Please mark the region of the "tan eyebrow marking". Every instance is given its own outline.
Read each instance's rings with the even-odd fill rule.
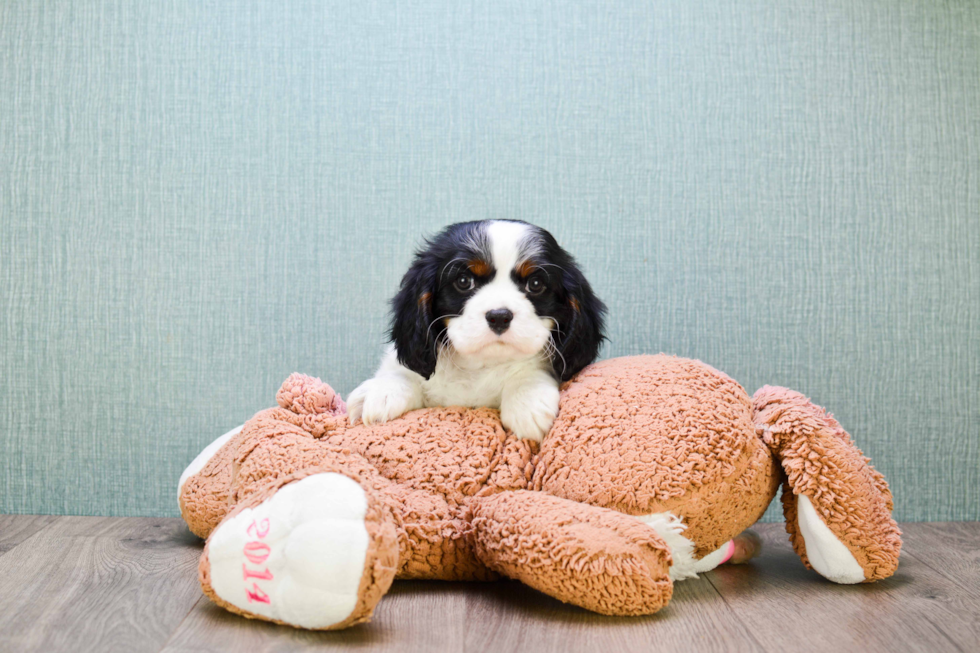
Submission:
[[[474,274],[478,276],[484,276],[490,273],[490,266],[484,261],[476,259],[467,262],[468,269]]]
[[[580,305],[578,301],[575,297],[570,297],[570,303],[572,307],[575,312],[580,312]]]
[[[421,306],[428,306],[431,301],[431,292],[425,292],[419,297],[418,304]]]
[[[528,260],[524,260],[520,265],[519,264],[516,270],[518,274],[521,278],[525,278],[529,276],[539,268],[532,262]]]

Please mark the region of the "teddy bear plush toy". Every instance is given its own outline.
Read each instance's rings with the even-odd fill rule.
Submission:
[[[787,532],[802,563],[835,583],[861,583],[886,578],[896,570],[901,542],[888,485],[833,418],[795,391],[765,386],[751,398],[738,383],[702,362],[661,355],[618,358],[591,365],[562,387],[559,415],[542,444],[515,438],[502,427],[497,410],[454,407],[416,410],[383,425],[349,424],[343,400],[322,381],[296,373],[284,382],[272,407],[208,446],[186,470],[178,487],[181,512],[192,532],[208,539],[198,567],[203,591],[222,607],[245,616],[311,629],[339,629],[367,620],[395,578],[465,580],[516,579],[556,598],[609,616],[656,613],[670,601],[673,583],[712,569],[732,555],[733,539],[762,515],[780,485]]]

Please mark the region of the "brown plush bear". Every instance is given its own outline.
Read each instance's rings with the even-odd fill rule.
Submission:
[[[343,401],[321,380],[292,375],[277,394],[278,407],[260,412],[242,427],[213,442],[183,473],[179,493],[182,514],[192,531],[208,540],[199,565],[202,588],[216,603],[245,616],[314,629],[342,628],[367,620],[394,578],[491,579],[504,574],[559,599],[609,616],[655,613],[670,601],[673,582],[713,568],[732,555],[733,539],[762,515],[782,482],[786,529],[803,563],[834,582],[855,583],[886,578],[896,570],[901,542],[887,485],[834,419],[797,392],[765,386],[751,399],[737,382],[699,361],[661,355],[626,357],[593,364],[563,386],[558,417],[542,444],[516,439],[502,428],[497,410],[453,407],[416,410],[381,426],[349,425]]]

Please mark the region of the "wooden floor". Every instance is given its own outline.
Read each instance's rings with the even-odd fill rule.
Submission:
[[[657,615],[641,618],[607,618],[567,606],[514,582],[483,583],[396,582],[379,606],[371,623],[341,632],[308,632],[243,619],[218,608],[200,593],[196,571],[202,543],[177,519],[0,516],[0,651],[167,651],[262,651],[331,650],[548,652],[653,650],[680,651],[980,651],[980,523],[906,524],[900,569],[893,578],[872,585],[836,586],[805,570],[788,545],[780,524],[756,526],[765,541],[764,553],[749,566],[727,566],[676,586],[672,603]]]

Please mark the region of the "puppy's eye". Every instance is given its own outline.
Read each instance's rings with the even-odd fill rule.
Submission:
[[[534,277],[529,279],[525,289],[528,294],[534,296],[542,294],[546,288],[546,286],[540,277]]]
[[[467,292],[473,289],[475,281],[472,275],[468,274],[460,274],[454,282],[454,287],[460,292]]]

